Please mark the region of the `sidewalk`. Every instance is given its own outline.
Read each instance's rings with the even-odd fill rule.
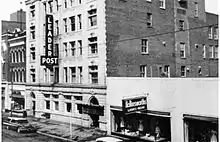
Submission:
[[[30,123],[34,125],[34,126],[38,128],[38,132],[43,134],[47,134],[60,137],[63,138],[71,140],[70,139],[70,124],[57,121],[48,119],[31,117],[27,117]],[[73,141],[82,142],[95,142],[95,139],[99,137],[107,135],[105,134],[107,133],[98,129],[88,128],[72,124],[72,139]],[[7,116],[7,114],[3,114],[1,115]]]

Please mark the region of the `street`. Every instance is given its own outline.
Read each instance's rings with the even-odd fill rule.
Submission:
[[[4,128],[2,128],[2,142],[64,142],[64,141],[51,138],[51,137],[44,136],[36,133],[17,133],[17,132],[12,130],[8,130]]]

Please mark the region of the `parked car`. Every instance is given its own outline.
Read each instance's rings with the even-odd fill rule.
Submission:
[[[123,140],[118,138],[107,136],[105,137],[101,137],[96,139],[96,142],[123,142]]]
[[[38,130],[35,127],[30,124],[26,118],[14,117],[9,117],[3,120],[3,125],[6,126],[6,129],[10,129],[15,130],[19,133],[22,132],[35,132]]]

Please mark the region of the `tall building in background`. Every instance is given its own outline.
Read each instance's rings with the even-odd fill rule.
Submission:
[[[19,10],[11,14],[10,15],[10,21],[24,22],[26,22],[26,12],[21,9],[22,10]]]
[[[52,119],[68,122],[71,117],[73,123],[79,124],[89,127],[98,127],[103,130],[107,130],[106,113],[106,77],[218,77],[218,44],[214,42],[209,44],[209,33],[217,38],[215,32],[210,33],[209,28],[219,29],[217,21],[210,23],[208,21],[209,14],[205,13],[205,5],[204,0],[193,0],[189,1],[183,0],[142,0],[138,1],[132,0],[89,0],[85,1],[81,0],[74,1],[70,0],[52,0],[46,1],[26,0],[27,12],[27,38],[26,79],[27,77],[25,108],[29,110],[29,114],[39,117],[45,114]],[[41,65],[41,56],[45,56],[45,52],[49,49],[44,40],[53,35],[53,56],[58,56],[58,66],[55,66],[51,69]],[[48,27],[45,23],[46,15],[53,15],[53,34],[44,35]],[[208,48],[212,43],[215,48]],[[46,62],[52,62],[50,57]],[[213,18],[218,19],[216,15]]]

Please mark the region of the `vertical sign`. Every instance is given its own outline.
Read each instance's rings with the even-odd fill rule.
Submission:
[[[45,56],[41,56],[41,65],[44,65],[49,68],[53,67],[54,65],[58,65],[58,56],[54,56],[53,49],[53,15],[48,15],[47,13],[46,17],[45,30],[46,34],[45,32]]]

